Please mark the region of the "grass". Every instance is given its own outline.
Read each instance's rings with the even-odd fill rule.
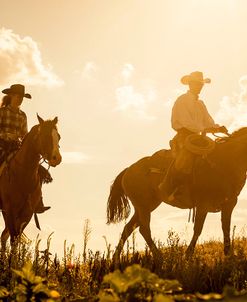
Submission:
[[[247,289],[247,239],[243,237],[234,238],[234,251],[227,258],[223,254],[223,243],[216,241],[209,241],[197,246],[193,257],[187,261],[185,254],[186,245],[180,242],[179,236],[173,232],[169,232],[168,239],[166,245],[160,242],[156,243],[164,256],[163,266],[156,267],[154,260],[148,248],[143,251],[136,251],[134,236],[132,240],[133,246],[129,243],[126,250],[121,256],[119,271],[116,271],[112,260],[112,250],[106,239],[106,251],[102,253],[98,251],[94,252],[87,247],[89,236],[91,232],[88,221],[84,231],[84,243],[82,254],[75,255],[73,244],[70,248],[64,242],[64,256],[60,259],[50,253],[50,244],[52,236],[48,237],[46,249],[41,252],[39,248],[40,241],[37,237],[34,249],[30,243],[20,243],[17,250],[11,254],[9,249],[0,256],[0,286],[10,294],[4,301],[14,301],[9,298],[16,293],[16,288],[26,280],[23,276],[23,267],[31,262],[31,267],[26,268],[26,272],[31,269],[33,273],[32,281],[25,281],[29,287],[29,293],[34,286],[34,275],[42,278],[42,295],[46,295],[47,300],[18,300],[22,301],[54,301],[49,297],[50,291],[57,291],[60,295],[59,301],[119,301],[157,301],[167,301],[162,298],[164,291],[164,280],[178,280],[173,284],[182,288],[179,298],[182,302],[181,294],[186,295],[192,299],[200,299],[195,294],[222,293],[227,286],[233,290],[240,292]],[[132,291],[135,285],[126,283],[131,289],[123,293],[121,287],[113,284],[111,289],[111,280],[123,280],[118,284],[124,284],[125,280],[135,278],[139,273],[143,276],[140,284],[144,284],[145,290],[139,285],[136,291]],[[150,299],[146,300],[138,294],[135,299],[130,294],[132,300],[128,300],[126,292],[137,293],[141,289]],[[150,286],[150,280],[156,280],[157,288]],[[137,263],[141,266],[132,266]],[[129,269],[130,265],[134,269]],[[109,289],[113,292],[108,293]]]

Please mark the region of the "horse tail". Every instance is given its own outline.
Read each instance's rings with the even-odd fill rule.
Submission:
[[[113,223],[117,223],[125,219],[127,219],[130,213],[130,207],[128,198],[124,191],[123,187],[122,186],[122,179],[127,169],[127,168],[121,172],[116,178],[111,186],[110,190],[110,194],[108,198],[107,209],[107,224]]]

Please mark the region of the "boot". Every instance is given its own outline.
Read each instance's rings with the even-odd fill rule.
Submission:
[[[35,211],[35,213],[39,213],[37,214],[43,213],[51,208],[50,206],[44,206],[43,199],[41,196],[40,202],[37,207]]]

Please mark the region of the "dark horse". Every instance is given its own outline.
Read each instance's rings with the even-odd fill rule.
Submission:
[[[187,250],[187,256],[193,253],[197,240],[201,233],[207,213],[221,211],[221,219],[224,238],[224,253],[228,254],[230,250],[230,225],[232,212],[237,202],[238,196],[244,185],[246,180],[247,162],[247,126],[235,132],[228,137],[217,140],[213,151],[204,159],[198,157],[194,164],[193,176],[190,182],[191,197],[193,195],[195,216],[194,225],[194,233]],[[159,197],[158,187],[164,175],[155,172],[153,168],[162,166],[165,172],[172,162],[171,150],[165,150],[158,152],[152,156],[144,157],[124,170],[117,176],[111,188],[107,206],[107,223],[117,223],[127,218],[130,213],[129,199],[134,207],[134,213],[131,219],[125,226],[113,258],[117,260],[125,242],[135,228],[139,226],[139,230],[156,259],[161,256],[151,236],[150,223],[151,212],[159,206],[162,202],[167,202]],[[159,156],[162,152],[164,156]]]
[[[10,234],[11,245],[20,236],[31,219],[35,209],[40,201],[41,195],[41,183],[39,173],[38,174],[40,160],[42,159],[46,161],[50,166],[54,167],[60,164],[62,158],[59,149],[59,141],[60,137],[56,125],[58,120],[57,117],[52,120],[45,121],[38,116],[39,124],[35,125],[25,137],[20,148],[6,166],[3,171],[0,177],[0,203],[5,224],[5,228],[1,236],[1,241],[2,249],[5,249],[7,239]]]

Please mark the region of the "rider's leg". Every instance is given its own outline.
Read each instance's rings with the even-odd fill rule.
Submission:
[[[159,187],[159,192],[162,200],[167,201],[171,201],[174,199],[173,194],[177,186],[174,181],[174,170],[175,172],[174,162],[173,162],[168,169],[168,170],[164,178],[160,184]]]
[[[48,171],[41,165],[39,167],[40,185],[41,183],[41,187],[43,183],[48,183],[52,181],[52,178]],[[48,206],[44,206],[42,192],[41,195],[40,201],[36,209],[35,208],[35,213],[42,213],[50,209],[52,207]]]

